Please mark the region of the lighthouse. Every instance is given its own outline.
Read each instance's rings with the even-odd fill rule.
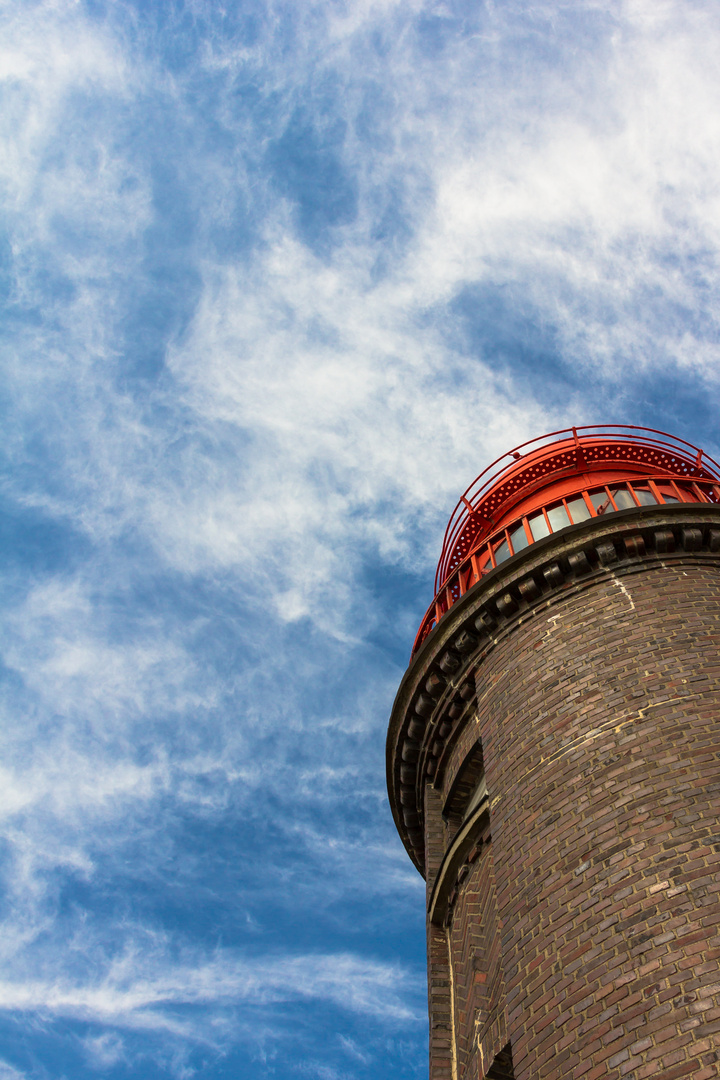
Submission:
[[[387,781],[392,812],[403,843],[426,884],[431,1080],[612,1080],[649,1078],[707,1080],[720,1072],[720,468],[703,450],[663,432],[635,427],[602,425],[561,430],[515,448],[489,466],[464,492],[450,518],[438,562],[433,599],[420,625],[390,719],[387,744]]]

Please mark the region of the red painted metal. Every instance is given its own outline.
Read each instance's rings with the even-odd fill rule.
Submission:
[[[519,445],[493,462],[466,489],[450,517],[436,574],[434,599],[422,623],[413,648],[413,654],[447,609],[474,583],[503,559],[541,537],[532,533],[534,527],[545,536],[559,527],[551,524],[548,509],[557,521],[569,514],[566,525],[574,521],[568,499],[588,517],[623,508],[616,501],[632,506],[648,501],[676,501],[720,501],[720,465],[694,445],[659,430],[626,425],[601,425],[562,429]]]
[[[638,472],[651,473],[655,472],[706,479],[720,479],[720,466],[692,444],[660,431],[627,425],[599,425],[562,429],[524,443],[503,455],[485,469],[466,489],[450,517],[436,574],[435,585],[436,592],[451,572],[483,538],[493,532],[507,520],[520,516],[522,501],[531,510],[535,495],[539,505],[549,501],[544,490],[552,484],[557,484],[558,497],[562,497],[564,487],[577,488],[577,477],[588,473],[588,486],[595,481],[606,482]],[[606,473],[606,479],[597,474]]]

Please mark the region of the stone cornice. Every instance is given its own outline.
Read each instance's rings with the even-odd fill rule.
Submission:
[[[402,681],[393,706],[386,745],[388,790],[394,819],[407,850],[421,873],[425,867],[422,821],[424,783],[441,781],[451,749],[476,706],[474,670],[485,654],[535,612],[606,577],[608,573],[626,573],[681,561],[720,561],[720,505],[684,504],[644,507],[617,512],[569,527],[533,544],[486,575],[452,606],[416,653]]]

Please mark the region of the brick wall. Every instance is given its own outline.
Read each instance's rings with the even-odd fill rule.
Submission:
[[[450,938],[454,975],[456,1048],[458,1076],[483,1076],[507,1041],[505,993],[491,842],[488,837],[475,861],[469,865],[452,913]]]
[[[453,1010],[448,941],[448,936],[445,928],[428,925],[428,993],[430,1080],[456,1080],[457,1073],[453,1065],[454,1053]],[[445,848],[445,830],[441,815],[442,793],[427,784],[425,791],[426,873],[428,894],[441,863]]]
[[[477,671],[479,711],[457,745],[456,759],[481,735],[492,806],[491,821],[509,1035],[517,1080],[593,1080],[623,1076],[704,1079],[720,1075],[720,913],[718,876],[720,788],[719,728],[720,704],[720,573],[715,566],[674,565],[610,574],[528,618],[487,655]],[[480,1076],[470,1050],[467,994],[484,860],[480,860],[456,902],[451,933],[457,989],[456,1025],[458,1077]]]
[[[720,1077],[720,751],[720,516],[717,508],[667,507],[590,522],[535,545],[500,567],[457,602],[415,657],[398,691],[388,734],[388,782],[395,819],[411,855],[427,878],[431,1080],[575,1080]],[[490,801],[483,802],[475,767],[484,767]],[[460,805],[472,792],[474,811]]]

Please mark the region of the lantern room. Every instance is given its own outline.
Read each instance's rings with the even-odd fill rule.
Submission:
[[[413,655],[454,602],[485,575],[528,546],[563,529],[601,515],[642,507],[684,502],[720,504],[720,466],[702,450],[685,441],[658,430],[624,425],[600,425],[563,429],[519,445],[492,463],[469,485],[453,511],[446,530],[435,581],[436,595],[422,622],[413,647]]]

